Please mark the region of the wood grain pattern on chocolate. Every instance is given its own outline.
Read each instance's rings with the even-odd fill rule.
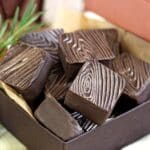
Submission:
[[[38,48],[34,48],[28,47],[28,48],[15,57],[9,60],[9,61],[4,64],[0,66],[0,79],[9,85],[13,87],[21,94],[22,94],[27,101],[32,102],[40,93],[42,89],[43,88],[48,75],[49,70],[52,66],[53,64],[50,56],[47,52],[42,50]]]
[[[149,99],[150,97],[150,64],[146,63],[131,55],[127,53],[124,53],[114,59],[110,64],[110,68],[117,72],[125,78],[127,82],[126,87],[124,93],[133,98],[137,100],[138,103],[141,103]]]
[[[59,50],[59,54],[66,74],[67,80],[70,80],[74,78],[81,67],[83,63],[87,61],[96,59],[97,60],[109,60],[114,58],[115,56],[108,43],[105,36],[104,32],[100,30],[82,30],[80,31],[75,31],[77,32],[63,34],[60,39],[60,45],[61,49]]]
[[[25,50],[29,49],[28,48],[28,46],[26,44],[22,43],[17,43],[17,44],[13,46],[8,49],[3,61],[2,62],[1,64],[3,64],[10,60],[11,59],[15,57],[19,54]]]
[[[95,32],[102,32],[104,35],[107,41],[110,48],[116,56],[117,55],[119,54],[119,39],[118,32],[115,28],[112,28],[108,29],[97,29],[87,30],[83,30],[75,31],[80,34],[81,33],[82,35],[82,31],[84,33],[90,34],[92,32],[90,31]]]
[[[29,44],[33,46],[35,46],[43,49],[50,53],[52,58],[57,62],[59,58],[58,57],[58,49],[60,48],[59,45],[58,39],[61,34],[63,34],[63,29],[55,29],[53,30],[47,30],[40,32],[32,32],[27,34],[21,38],[21,41]]]
[[[66,95],[65,104],[84,115],[84,116],[98,124],[100,124],[104,122],[110,114],[113,109],[123,90],[125,86],[125,80],[119,75],[103,65],[96,61],[90,61],[85,63],[80,71],[77,76]]]
[[[72,33],[67,33],[62,35],[60,40],[62,51],[67,62],[71,64],[76,63],[82,63],[86,61],[95,59],[100,60],[114,59],[114,54],[109,47],[104,34],[102,31],[98,30],[85,30],[81,31],[80,31]]]
[[[35,117],[47,128],[50,130],[59,137],[64,140],[64,141],[69,140],[79,135],[83,132],[81,127],[79,125],[77,121],[59,104],[55,98],[51,96],[51,97],[49,96],[44,100],[38,108],[35,113]]]
[[[120,54],[119,53],[119,42],[118,38],[119,40],[118,35],[118,31],[117,30],[112,28],[113,29],[103,29],[102,32],[104,32],[105,35],[108,43],[111,49],[114,53],[116,55]]]
[[[74,112],[71,114],[74,119],[78,121],[79,124],[82,128],[84,132],[87,132],[92,130],[96,128],[98,125],[87,119],[82,115],[81,114],[77,112]]]
[[[57,64],[59,65],[55,65],[53,69],[51,70],[49,74],[48,79],[45,86],[45,91],[46,95],[51,94],[56,100],[60,100],[64,99],[64,98],[69,87],[69,83],[67,82],[66,77],[64,73],[63,68],[62,69],[61,64]]]

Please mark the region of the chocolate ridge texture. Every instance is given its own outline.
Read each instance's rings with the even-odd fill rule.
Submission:
[[[70,83],[68,83],[62,67],[61,64],[58,64],[54,66],[51,70],[49,74],[48,79],[45,86],[45,95],[51,94],[56,100],[60,100],[64,99],[67,91],[69,87]]]
[[[58,49],[60,49],[59,42],[59,36],[60,36],[64,33],[63,29],[53,29],[51,30],[46,30],[39,32],[34,32],[28,33],[21,38],[20,41],[21,41],[30,45],[30,46],[34,46],[35,48],[35,46],[45,50],[49,53],[54,61],[55,62],[57,63],[59,60],[58,53]]]
[[[87,62],[85,61],[96,60],[110,60],[114,58],[116,56],[115,55],[111,49],[105,35],[103,31],[99,30],[80,30],[82,31],[78,31],[70,33],[66,33],[61,36],[59,41],[61,49],[59,51],[59,55],[65,71],[67,79],[69,80],[73,79],[81,67],[83,63]]]
[[[44,86],[48,76],[49,70],[53,65],[53,62],[50,55],[45,51],[41,50],[43,49],[28,47],[29,48],[22,52],[21,53],[4,64],[0,66],[0,79],[5,83],[9,85],[15,89],[18,93],[22,94],[22,95],[29,104],[32,105],[35,100],[39,95]]]
[[[143,61],[139,59],[128,53],[123,52],[120,56],[116,57],[113,61],[110,61],[109,67],[113,69],[114,71],[118,73],[126,79],[126,86],[124,92],[127,95],[134,99],[139,103],[143,103],[144,102],[150,98],[150,64]]]
[[[79,72],[66,95],[65,102],[66,105],[75,110],[79,112],[92,121],[98,124],[102,124],[110,115],[115,105],[123,91],[125,86],[125,79],[118,74],[114,72],[97,61],[90,61],[85,63]]]

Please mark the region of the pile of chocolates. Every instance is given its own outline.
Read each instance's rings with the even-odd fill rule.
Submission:
[[[23,36],[17,44],[9,49],[6,56],[0,66],[0,80],[10,86],[23,96],[26,101],[31,108],[34,116],[44,127],[48,129],[60,138],[65,141],[69,140],[86,132],[90,131],[112,119],[117,115],[127,111],[136,106],[150,99],[150,64],[144,62],[128,53],[121,50],[120,44],[118,38],[118,33],[116,29],[102,29],[80,30],[70,33],[64,33],[63,29],[54,29],[49,31],[35,32],[29,33]]]

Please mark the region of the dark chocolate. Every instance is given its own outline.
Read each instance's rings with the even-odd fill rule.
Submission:
[[[87,132],[95,129],[98,125],[87,119],[82,115],[81,114],[77,112],[74,112],[71,114],[74,119],[78,121],[79,125],[81,126],[85,133],[86,132]]]
[[[48,76],[49,70],[53,65],[53,62],[50,56],[47,52],[37,48],[27,47],[29,48],[25,50],[15,57],[11,59],[4,64],[0,66],[0,80],[4,81],[7,84],[11,86],[16,89],[17,92],[21,94],[30,105],[32,105],[35,99],[37,98],[44,86]]]
[[[114,72],[97,61],[90,61],[85,63],[79,72],[69,90],[66,95],[65,102],[66,105],[71,108],[82,114],[90,120],[98,124],[102,124],[110,115],[115,105],[123,91],[125,86],[125,80],[118,74]]]
[[[117,30],[112,28],[113,29],[104,29],[102,30],[104,33],[106,37],[108,43],[111,49],[117,57],[117,54],[118,56],[120,52],[119,48],[118,31]]]
[[[110,62],[109,67],[113,69],[113,70],[121,75],[125,78],[127,83],[125,88],[124,93],[137,101],[139,104],[144,102],[150,98],[150,64],[147,63],[127,53],[124,53],[122,54],[114,59],[114,60]]]
[[[60,39],[60,44],[61,48],[59,52],[60,57],[67,77],[67,79],[70,79],[74,77],[84,62],[95,59],[98,60],[106,60],[113,59],[115,56],[109,45],[107,41],[104,33],[100,30],[82,30],[84,31],[79,31],[72,33],[67,33],[62,35]]]
[[[104,35],[107,41],[110,48],[116,56],[117,55],[119,54],[119,40],[118,31],[116,29],[112,28],[108,29],[99,29],[85,30],[80,30],[75,32],[80,34],[83,33],[90,34],[92,32],[102,32]]]
[[[4,58],[4,59],[1,64],[3,64],[10,60],[11,59],[15,57],[22,52],[28,49],[30,47],[25,44],[20,42],[19,43],[9,48]]]
[[[79,135],[83,132],[81,127],[79,125],[77,121],[59,104],[55,98],[49,95],[41,104],[38,108],[35,113],[35,117],[47,128],[50,130],[59,137],[65,141],[69,140]]]
[[[122,94],[122,95],[118,101],[113,111],[111,116],[116,117],[131,110],[132,109],[133,109],[138,106],[138,104],[135,100],[128,96],[124,94]]]
[[[58,43],[59,39],[59,36],[63,34],[63,29],[54,29],[52,30],[47,30],[40,32],[32,32],[25,35],[20,39],[21,41],[27,43],[31,46],[35,46],[43,49],[50,53],[51,56],[53,60],[57,63],[59,59],[58,54],[58,49],[60,49],[59,42]]]
[[[65,98],[65,96],[70,84],[67,82],[66,77],[65,75],[62,67],[61,64],[58,64],[54,66],[54,68],[50,71],[48,79],[45,86],[45,94],[48,95],[46,94],[50,94],[57,100],[61,100]]]

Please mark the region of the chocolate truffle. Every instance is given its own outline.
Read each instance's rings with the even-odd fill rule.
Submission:
[[[53,62],[50,56],[47,52],[37,48],[27,47],[29,48],[19,54],[15,57],[11,59],[4,64],[0,66],[0,80],[4,81],[6,83],[14,88],[18,93],[22,94],[22,95],[29,104],[32,105],[34,100],[37,98],[44,86],[48,76],[49,70],[53,65]]]
[[[29,48],[26,44],[19,42],[19,43],[13,46],[8,49],[3,61],[2,62],[1,64],[3,64],[10,60],[11,59],[15,57],[22,52],[28,49]]]
[[[97,61],[90,61],[85,63],[79,72],[69,90],[66,95],[65,102],[66,105],[82,114],[90,120],[98,124],[102,124],[110,115],[115,105],[123,91],[125,86],[125,80],[118,74],[114,72]]]
[[[119,53],[119,40],[117,39],[119,39],[118,35],[118,31],[117,30],[112,28],[113,29],[104,29],[102,30],[104,33],[106,37],[108,43],[111,49],[117,57],[118,54],[119,56],[120,51]]]
[[[74,118],[59,104],[55,98],[49,95],[41,104],[38,108],[35,113],[35,117],[47,128],[50,130],[59,137],[65,141],[69,140],[79,135],[83,132],[82,129]]]
[[[135,57],[130,54],[126,53],[124,53],[117,57],[112,61],[111,62],[109,66],[111,68],[115,71],[121,75],[126,79],[126,83],[127,83],[125,88],[124,93],[137,101],[139,104],[144,102],[150,98],[150,64],[147,63]]]
[[[82,30],[76,31],[76,33],[80,33],[79,34],[83,32],[87,34],[88,34],[88,31],[90,34],[91,30],[93,32],[102,32],[104,35],[107,41],[109,46],[116,56],[117,55],[119,54],[119,40],[118,31],[116,29],[112,28],[109,29],[98,29],[86,30]]]
[[[79,31],[72,33],[67,33],[62,35],[60,39],[60,43],[61,49],[59,50],[59,54],[68,80],[73,78],[75,76],[82,65],[83,63],[87,61],[96,59],[97,60],[106,60],[113,59],[115,56],[109,45],[107,41],[104,33],[100,30],[81,30],[83,31]]]
[[[65,75],[62,67],[61,64],[58,64],[54,66],[53,69],[52,68],[49,74],[48,79],[45,86],[45,92],[46,96],[47,94],[51,94],[56,100],[61,100],[65,98],[65,96],[70,84],[67,82],[66,77]]]
[[[51,56],[53,60],[57,63],[59,60],[58,53],[58,49],[60,49],[59,42],[58,43],[59,36],[63,34],[63,29],[55,29],[51,30],[47,30],[40,32],[32,32],[25,35],[20,39],[21,41],[27,43],[31,46],[35,46],[43,49],[47,51]]]

